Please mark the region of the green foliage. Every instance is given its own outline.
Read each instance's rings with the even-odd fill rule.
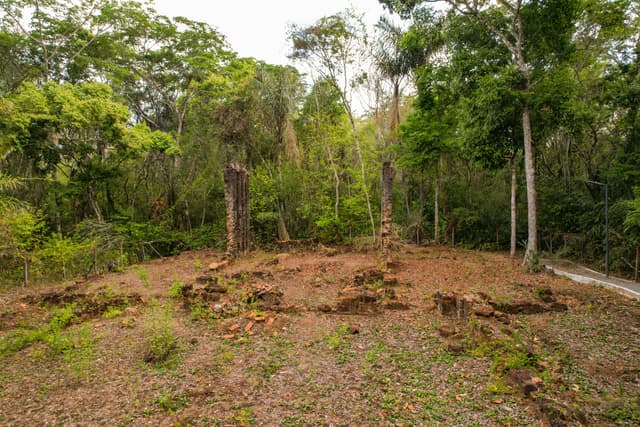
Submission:
[[[636,191],[636,198],[628,202],[628,207],[629,209],[624,220],[624,231],[630,234],[636,244],[640,244],[640,187]]]
[[[63,237],[57,233],[53,233],[44,243],[40,252],[40,257],[49,265],[56,266],[61,278],[66,279],[69,271],[74,275],[86,268],[87,255],[91,250],[91,242],[79,242],[67,237]],[[52,271],[49,277],[55,277]]]
[[[316,221],[318,232],[318,238],[322,241],[328,243],[343,243],[345,236],[345,227],[335,215],[329,214],[328,216],[322,217]]]
[[[102,316],[106,319],[111,319],[119,316],[122,315],[123,311],[122,309],[117,307],[111,306],[109,306]]]
[[[174,280],[170,286],[167,293],[170,298],[182,298],[183,294],[184,283],[178,280]]]
[[[145,348],[144,361],[150,364],[157,369],[172,369],[179,363],[178,340],[175,335],[173,329],[173,313],[172,308],[168,306],[162,307],[156,302],[152,302],[151,310],[144,324],[145,337]]]
[[[238,409],[233,417],[233,421],[240,426],[246,427],[254,424],[256,421],[252,408],[248,407]]]
[[[41,235],[44,225],[36,215],[26,210],[17,210],[19,211],[6,212],[0,220],[0,230],[2,241],[0,248],[10,251],[20,258],[25,258],[32,251],[36,248],[41,239]]]
[[[492,3],[456,3],[479,8],[477,14],[443,13],[426,1],[404,0],[382,1],[391,11],[413,19],[407,29],[382,19],[375,45],[367,39],[360,17],[351,10],[318,19],[312,26],[291,26],[292,57],[313,68],[314,79],[305,95],[301,73],[292,67],[267,64],[251,58],[236,58],[222,35],[209,25],[184,18],[161,17],[148,4],[132,2],[74,2],[57,0],[39,3],[39,14],[31,13],[34,2],[4,2],[0,8],[7,18],[0,23],[0,114],[0,262],[7,285],[21,282],[26,265],[33,282],[67,279],[91,272],[96,246],[99,272],[112,271],[141,260],[203,247],[225,248],[224,165],[235,160],[250,169],[251,234],[256,246],[269,247],[275,239],[317,237],[329,243],[348,243],[348,238],[370,233],[369,216],[378,217],[380,160],[394,159],[398,172],[394,190],[394,231],[406,239],[427,241],[433,228],[434,179],[441,183],[439,201],[442,232],[456,228],[456,240],[471,248],[505,248],[509,241],[509,177],[504,165],[512,161],[518,173],[518,241],[527,233],[521,154],[523,105],[530,106],[538,185],[540,246],[597,265],[604,254],[601,193],[575,183],[585,179],[611,182],[611,266],[628,274],[639,235],[633,188],[640,185],[640,105],[638,93],[637,4],[628,1],[554,0],[522,4],[525,70],[496,31],[508,34],[518,22],[510,8]],[[376,105],[365,112],[356,111],[352,99],[365,80],[375,92]],[[398,83],[410,74],[416,97],[399,98]],[[367,59],[377,62],[376,72],[362,74]],[[405,123],[395,131],[398,118]]]
[[[188,396],[184,393],[178,393],[174,392],[170,389],[163,389],[160,394],[153,399],[153,404],[157,406],[161,410],[169,413],[173,413],[182,408],[188,405]]]
[[[608,404],[603,412],[603,416],[608,420],[612,421],[619,425],[630,425],[640,423],[640,409],[637,404],[626,401],[618,401]]]
[[[76,379],[84,378],[93,368],[94,354],[94,339],[87,325],[83,325],[77,328],[69,328],[76,317],[74,313],[75,306],[70,305],[54,310],[48,323],[36,329],[30,329],[22,328],[13,330],[4,335],[0,340],[0,360],[37,343],[44,343],[47,347],[50,357],[62,357]]]
[[[355,355],[355,353],[351,346],[349,327],[347,324],[343,324],[333,333],[327,335],[324,339],[325,344],[330,351],[335,354],[337,364],[344,364]]]

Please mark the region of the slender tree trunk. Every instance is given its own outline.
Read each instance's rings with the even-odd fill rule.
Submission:
[[[279,240],[284,241],[290,240],[290,236],[285,224],[284,218],[285,210],[283,198],[284,198],[284,187],[282,171],[282,163],[280,158],[278,158],[278,175],[279,183],[278,208],[278,234]]]
[[[434,208],[434,240],[437,245],[439,242],[439,198],[440,184],[439,173],[437,173],[435,179],[435,185]]]
[[[417,239],[416,239],[418,246],[421,242],[420,234],[422,229],[422,225],[424,213],[425,198],[424,187],[424,177],[421,171],[420,175],[419,190],[419,210],[418,221],[416,227]]]
[[[185,217],[187,228],[187,232],[188,230],[190,237],[192,233],[192,227],[190,215],[190,210],[188,200],[186,197],[184,201],[185,211]]]
[[[380,245],[383,258],[388,262],[390,255],[389,245],[392,233],[392,221],[393,181],[395,172],[390,161],[383,162],[382,173],[382,186],[381,209]]]
[[[397,138],[396,131],[398,126],[400,122],[400,81],[396,79],[393,83],[393,87],[392,102],[390,114],[390,121],[389,128],[391,133],[390,137],[393,143],[398,143]]]
[[[60,210],[58,202],[58,198],[57,193],[55,190],[53,196],[55,215],[55,220],[56,232],[61,235],[62,233],[61,219]]]
[[[27,257],[24,257],[23,260],[24,280],[24,284],[23,282],[24,287],[27,287],[29,283],[29,262]]]
[[[104,220],[103,216],[100,209],[93,187],[90,185],[88,188],[88,197],[91,207],[93,210],[97,220],[102,223]]]
[[[339,187],[340,185],[340,179],[339,175],[333,156],[330,146],[327,141],[326,146],[327,150],[334,177],[335,185],[335,202],[334,206],[336,219],[340,218],[339,217],[339,213],[340,191]]]
[[[459,11],[469,14],[479,21],[482,25],[499,38],[512,55],[512,61],[523,75],[525,82],[525,96],[531,92],[531,78],[525,58],[525,34],[522,11],[523,2],[519,0],[513,4],[505,1],[501,2],[513,16],[505,30],[497,26],[480,11],[486,3],[474,1],[445,0]],[[523,122],[523,137],[527,199],[527,211],[528,233],[527,246],[523,263],[532,268],[537,261],[537,198],[535,180],[535,169],[531,127],[529,105],[528,100],[525,101],[522,114]]]
[[[523,263],[531,266],[536,262],[538,245],[537,242],[537,195],[535,181],[535,169],[529,107],[528,102],[525,102],[523,113],[524,154],[525,160],[525,172],[527,188],[528,228],[528,236],[527,247]]]
[[[517,208],[516,204],[517,198],[517,173],[515,159],[513,156],[510,160],[511,178],[511,217],[510,256],[513,258],[516,254],[516,247],[517,241],[516,237],[517,229],[517,221],[516,223]]]

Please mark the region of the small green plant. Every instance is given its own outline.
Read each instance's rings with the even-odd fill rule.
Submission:
[[[150,286],[149,278],[147,270],[143,267],[137,267],[135,270],[137,275],[140,280],[144,283],[145,287],[149,288]]]
[[[336,332],[325,337],[324,340],[330,351],[336,354],[336,360],[338,364],[343,364],[354,355],[351,345],[347,338],[349,335],[349,327],[347,324],[343,324],[338,328]]]
[[[368,363],[373,364],[377,361],[381,354],[383,354],[386,349],[386,345],[385,345],[384,341],[379,341],[374,348],[365,353],[365,359]]]
[[[514,393],[514,390],[504,382],[503,378],[497,376],[494,381],[487,385],[486,391],[493,394],[510,394]]]
[[[249,407],[240,408],[233,417],[233,421],[240,426],[245,427],[252,425],[256,422],[255,417],[253,413],[253,409]]]
[[[228,351],[223,351],[218,353],[213,357],[212,364],[212,371],[217,373],[226,371],[225,365],[230,364],[234,358],[234,354]]]
[[[206,320],[212,317],[214,313],[208,309],[208,307],[201,301],[195,301],[189,305],[190,311],[190,316],[193,321]]]
[[[103,317],[106,319],[111,319],[119,316],[122,315],[123,311],[122,309],[114,306],[109,306],[105,312],[104,311]]]
[[[153,404],[157,406],[161,410],[169,413],[173,413],[182,408],[188,405],[188,396],[184,393],[175,393],[168,389],[164,389],[158,396],[153,399]]]
[[[227,294],[231,295],[235,294],[238,290],[238,285],[240,284],[238,280],[234,278],[229,278],[226,283],[227,290]]]
[[[87,374],[93,371],[94,349],[94,339],[87,325],[86,324],[81,326],[78,330],[67,334],[67,338],[69,345],[66,346],[62,353],[64,359],[72,373],[76,379],[84,378]]]
[[[178,280],[174,280],[170,286],[168,290],[168,296],[171,298],[181,298],[183,294],[184,283]]]
[[[162,307],[153,301],[150,317],[145,324],[146,340],[146,351],[143,360],[156,368],[174,368],[178,362],[178,341],[173,332],[173,320],[171,307]]]
[[[198,271],[202,269],[202,263],[200,259],[195,259],[193,262],[193,264],[194,270]]]
[[[383,285],[383,284],[382,280],[377,280],[372,283],[367,284],[367,288],[370,290],[377,291],[381,289]]]

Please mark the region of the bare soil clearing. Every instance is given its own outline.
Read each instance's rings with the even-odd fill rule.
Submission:
[[[208,266],[221,260],[223,254],[211,251],[185,253],[177,257],[156,260],[116,273],[78,283],[11,291],[0,296],[0,424],[5,425],[324,425],[440,425],[444,426],[541,425],[640,425],[640,303],[604,289],[581,285],[556,276],[524,273],[518,263],[503,255],[439,247],[407,247],[393,254],[395,262],[382,272],[376,254],[348,252],[329,257],[309,250],[288,254],[254,253],[229,265]]]

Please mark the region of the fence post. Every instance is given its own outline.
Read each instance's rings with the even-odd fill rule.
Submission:
[[[451,233],[452,237],[452,246],[455,246],[455,226],[453,226],[452,229]]]

